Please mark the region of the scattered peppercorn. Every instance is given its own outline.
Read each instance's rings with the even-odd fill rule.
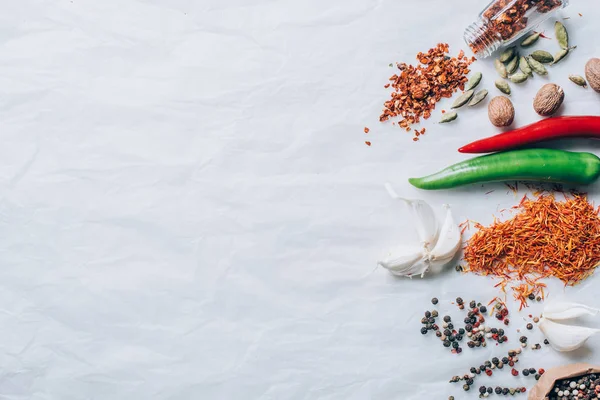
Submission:
[[[544,339],[544,343],[545,345],[549,345],[549,341],[546,339]]]
[[[527,341],[528,340],[526,336],[521,336],[519,340],[522,343],[526,343]]]
[[[421,330],[420,330],[423,335],[427,334],[428,330],[426,327],[422,327]]]
[[[504,319],[504,323],[505,325],[509,325],[509,321],[510,323],[509,319]]]
[[[438,316],[439,315],[437,310],[433,310],[431,313],[432,317],[437,318]]]
[[[457,297],[456,299],[456,303],[460,305],[461,304],[463,304],[463,299],[461,297]]]
[[[528,296],[529,301],[530,300],[534,300],[535,299],[535,295],[532,293],[531,292]]]
[[[447,315],[443,317],[443,321],[449,323],[451,321],[451,317]]]
[[[473,300],[471,300],[469,305],[471,309],[472,309],[476,308],[477,304],[476,306],[477,303]]]
[[[529,368],[529,372],[530,374],[534,374],[536,373],[536,369],[534,368]]]
[[[495,393],[498,394],[502,394],[502,388],[498,386],[495,389]]]
[[[524,376],[528,376],[529,374],[529,370],[527,369],[523,369],[522,374]]]
[[[449,347],[451,346],[451,342],[448,340],[444,340],[443,342],[443,346],[445,347]]]
[[[526,327],[528,330],[532,330],[533,328],[533,324],[529,323],[526,325]]]
[[[434,305],[438,304],[438,299],[434,297],[434,298],[431,299],[432,304]]]
[[[469,391],[470,387],[468,384],[464,384],[463,386],[463,390],[465,391]]]

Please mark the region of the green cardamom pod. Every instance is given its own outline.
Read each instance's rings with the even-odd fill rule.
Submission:
[[[495,86],[503,93],[509,95],[511,94],[511,90],[509,84],[503,80],[498,79],[498,80],[495,81]]]
[[[539,39],[540,35],[540,33],[533,33],[525,38],[521,43],[522,48],[523,47],[527,47],[533,45]]]
[[[508,75],[507,70],[505,66],[500,60],[496,59],[494,62],[494,63],[496,70],[498,73],[502,78],[507,78]]]
[[[476,72],[470,79],[467,84],[465,89],[468,90],[474,89],[480,82],[482,78],[482,73],[480,72]]]
[[[506,65],[507,72],[510,74],[514,73],[517,69],[519,64],[519,58],[520,58],[518,54],[515,54],[515,55],[511,61]]]
[[[580,86],[585,88],[587,87],[587,83],[585,79],[582,77],[578,75],[570,75],[569,78],[571,81]]]
[[[544,66],[544,65],[533,58],[529,57],[527,60],[533,71],[539,75],[547,75],[548,73],[547,69]]]
[[[522,72],[530,76],[533,76],[533,72],[530,65],[529,64],[526,57],[522,56],[521,55],[519,62],[519,67]]]
[[[508,48],[501,53],[500,58],[499,58],[502,63],[505,63],[509,61],[514,57],[515,53],[515,48],[514,46]]]
[[[559,44],[560,45],[562,49],[568,49],[569,45],[568,44],[568,33],[565,27],[561,22],[557,21],[555,23],[555,34]]]
[[[554,61],[552,64],[552,65],[557,63],[568,55],[571,51],[571,50],[576,48],[578,46],[573,46],[573,47],[562,49],[558,52],[556,54],[554,57]]]
[[[471,107],[474,106],[478,104],[486,98],[489,92],[485,89],[483,89],[474,94],[473,98],[471,100],[467,105]]]
[[[440,123],[447,123],[453,121],[457,119],[457,113],[455,112],[451,112],[449,113],[445,113],[440,120]]]
[[[554,57],[548,52],[543,50],[535,50],[530,56],[530,57],[539,62],[544,64],[551,63],[554,61]]]
[[[528,78],[528,75],[522,72],[517,72],[509,77],[509,78],[513,83],[517,83],[517,84],[525,82]]]
[[[462,95],[458,97],[452,105],[451,108],[454,109],[459,108],[466,104],[473,96],[474,92],[474,90],[470,89],[472,90],[465,91]]]

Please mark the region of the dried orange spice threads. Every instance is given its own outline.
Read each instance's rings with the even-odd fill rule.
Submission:
[[[515,298],[521,302],[521,307],[525,306],[528,300],[544,294],[545,285],[537,280],[548,277],[555,277],[563,281],[565,285],[574,285],[591,275],[600,262],[600,223],[599,210],[592,206],[584,195],[575,194],[560,203],[551,195],[543,195],[534,200],[524,197],[517,209],[519,213],[509,220],[502,222],[496,221],[488,227],[476,224],[478,230],[466,244],[464,258],[468,265],[464,270],[483,275],[491,275],[501,278],[501,282],[497,285],[505,289],[508,285],[513,291]]]
[[[416,66],[398,63],[399,73],[389,78],[393,91],[390,99],[384,103],[384,108],[379,121],[386,121],[391,118],[399,117],[398,127],[411,131],[411,125],[420,122],[421,118],[428,119],[437,102],[444,98],[450,98],[458,89],[463,90],[467,80],[466,75],[471,71],[467,68],[476,58],[467,58],[462,50],[457,57],[452,58],[447,55],[449,48],[448,44],[438,44],[437,47],[431,49],[426,53],[417,53],[417,60],[421,63]]]

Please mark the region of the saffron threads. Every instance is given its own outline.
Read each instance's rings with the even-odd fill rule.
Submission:
[[[586,196],[576,193],[562,201],[556,201],[553,195],[542,195],[533,200],[525,196],[516,208],[517,213],[513,218],[503,222],[496,220],[488,228],[475,223],[478,230],[466,244],[464,258],[468,265],[463,270],[486,276],[495,276],[501,279],[497,285],[505,292],[507,287],[512,289],[514,296],[521,304],[521,308],[526,307],[528,298],[545,297],[544,288],[547,286],[538,280],[543,278],[556,277],[569,286],[575,285],[591,275],[600,261],[600,222],[599,211],[588,202]]]

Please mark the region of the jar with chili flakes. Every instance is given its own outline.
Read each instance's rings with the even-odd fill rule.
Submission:
[[[481,59],[489,56],[500,47],[508,45],[516,41],[544,21],[569,4],[569,0],[493,0],[481,13],[478,20],[465,30],[464,39],[475,55]]]

